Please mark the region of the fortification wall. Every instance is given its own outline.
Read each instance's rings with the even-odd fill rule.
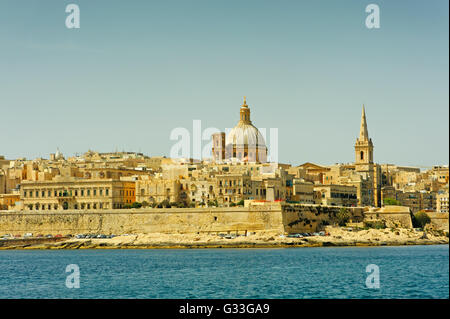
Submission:
[[[94,211],[71,211],[25,212],[0,212],[0,234],[22,234],[29,232],[36,234],[69,234],[90,233],[113,234],[138,233],[186,233],[207,232],[256,231],[267,230],[282,231],[281,208],[267,207],[263,209],[239,208],[215,208],[181,209],[174,208],[158,209],[137,209]]]
[[[309,205],[303,205],[299,204],[295,205],[290,204],[283,207],[283,213],[282,215],[285,232],[290,233],[294,233],[315,232],[324,230],[326,225],[333,225],[339,223],[337,216],[337,214],[343,207],[331,206]],[[348,211],[350,215],[349,218],[354,222],[360,222],[364,220],[363,208],[359,207],[354,208],[344,207]]]
[[[439,229],[448,231],[449,229],[449,213],[431,213],[427,212],[427,214],[430,218],[431,219],[431,223],[437,227]]]
[[[27,233],[61,235],[86,233],[109,234],[144,233],[175,233],[220,232],[271,231],[280,233],[311,232],[322,230],[325,225],[336,223],[336,215],[341,207],[328,207],[309,205],[300,205],[273,203],[262,205],[249,205],[245,207],[221,208],[194,208],[132,209],[92,211],[64,211],[24,212],[0,211],[0,235],[7,234],[23,234]],[[349,208],[353,221],[359,221],[363,219],[362,208]]]
[[[365,212],[365,221],[380,221],[385,223],[386,227],[390,227],[394,228],[398,227],[405,228],[412,228],[413,226],[410,212],[408,207],[403,207],[397,206],[393,208],[389,207],[385,207],[384,210],[373,211],[369,211]],[[403,210],[399,209],[402,208]]]

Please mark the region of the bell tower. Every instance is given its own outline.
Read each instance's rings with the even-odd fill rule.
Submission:
[[[371,138],[369,138],[366,118],[364,105],[363,105],[361,118],[361,122],[359,138],[357,138],[355,145],[355,165],[357,171],[369,171],[373,163],[373,144]]]

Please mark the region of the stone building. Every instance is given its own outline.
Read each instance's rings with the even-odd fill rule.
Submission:
[[[293,192],[291,197],[290,200],[293,201],[300,203],[307,204],[315,204],[316,202],[314,194],[314,184],[311,182],[306,181],[303,179],[293,179]]]
[[[0,210],[7,210],[15,208],[15,203],[20,201],[20,194],[0,194]]]
[[[437,197],[437,206],[436,211],[439,213],[449,213],[449,195],[448,191],[446,192],[442,192],[438,194],[437,193],[436,199]]]
[[[158,204],[164,201],[167,201],[171,203],[180,201],[180,194],[182,189],[181,185],[180,180],[168,179],[157,178],[149,176],[142,176],[136,180],[136,201],[141,203],[146,202],[150,204]]]
[[[79,210],[84,210],[111,209],[122,208],[135,202],[135,182],[107,179],[102,179],[98,180],[69,178],[56,178],[51,181],[23,181],[21,184],[20,196],[25,210],[37,210],[41,211],[54,210],[66,210],[70,209]]]
[[[339,206],[356,207],[358,202],[357,195],[357,191],[356,187],[352,186],[342,185],[314,185],[314,191],[317,197],[317,203],[322,205],[331,206]]]
[[[221,174],[216,176],[217,189],[216,196],[219,204],[232,203],[236,203],[242,200],[248,199],[251,197],[256,200],[255,195],[259,198],[262,197],[263,188],[261,186],[254,189],[252,183],[250,174]]]

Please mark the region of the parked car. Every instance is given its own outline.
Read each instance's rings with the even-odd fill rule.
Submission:
[[[37,234],[36,237],[39,238],[44,237],[43,234]]]
[[[44,237],[49,238],[53,238],[53,235],[49,234],[48,234]]]
[[[32,237],[34,235],[31,233],[25,233],[23,237],[26,238]]]
[[[85,235],[83,234],[78,234],[75,236],[78,240],[79,239],[85,238]]]
[[[54,236],[56,238],[60,238],[64,237],[60,234],[58,234]]]

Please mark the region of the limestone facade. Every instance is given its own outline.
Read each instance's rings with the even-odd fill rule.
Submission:
[[[23,181],[21,185],[20,196],[23,202],[24,210],[33,211],[68,210],[86,210],[109,209],[122,208],[135,202],[135,183],[131,181],[124,181],[109,179],[102,179],[98,180],[88,179],[63,178],[50,181]]]

